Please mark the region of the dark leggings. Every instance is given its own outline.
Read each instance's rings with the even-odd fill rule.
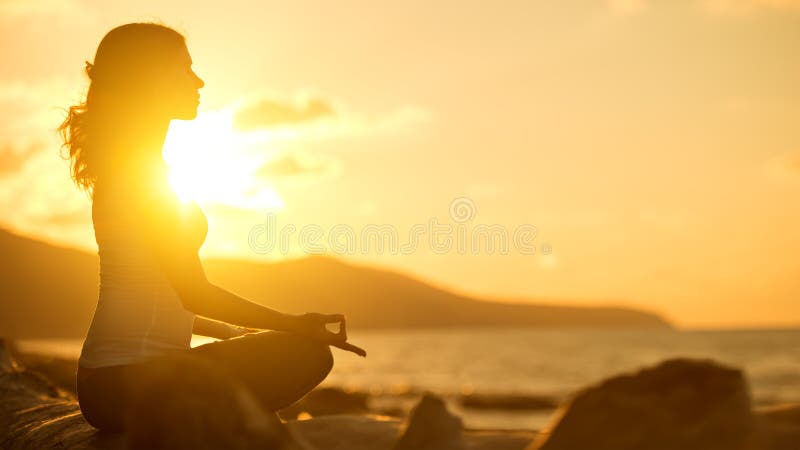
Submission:
[[[233,374],[240,380],[268,411],[277,411],[294,403],[325,379],[333,365],[333,359],[329,346],[299,335],[283,332],[266,331],[236,338],[205,344],[186,351],[189,355],[198,356]],[[85,369],[79,366],[77,376],[77,394],[82,414],[91,425],[105,431],[116,432],[124,430],[124,411],[128,403],[126,385],[130,375],[136,367],[146,365],[146,361],[141,363]]]

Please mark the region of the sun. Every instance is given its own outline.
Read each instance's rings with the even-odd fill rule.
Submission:
[[[169,167],[171,186],[182,201],[194,200],[203,203],[221,203],[230,206],[248,209],[264,209],[281,210],[285,204],[276,190],[254,175],[254,169],[260,166],[259,160],[247,149],[246,138],[233,128],[232,112],[226,111],[200,113],[194,121],[172,121],[164,146],[164,157]]]

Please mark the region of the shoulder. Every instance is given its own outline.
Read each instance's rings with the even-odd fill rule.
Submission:
[[[92,213],[95,235],[98,243],[123,240],[132,242],[149,250],[160,263],[169,266],[177,262],[196,262],[197,254],[205,239],[208,229],[208,223],[202,209],[195,203],[181,202],[169,186],[148,185],[135,187],[130,185],[113,187],[109,185],[98,186],[93,200]]]
[[[92,213],[94,221],[103,220],[123,221],[130,224],[156,229],[162,232],[168,232],[172,230],[179,232],[190,223],[198,220],[198,214],[205,218],[201,208],[194,202],[182,202],[167,183],[130,184],[116,183],[106,183],[96,185],[93,197]]]

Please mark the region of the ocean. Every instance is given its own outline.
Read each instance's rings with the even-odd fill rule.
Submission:
[[[369,356],[365,358],[334,348],[335,365],[324,385],[371,392],[374,407],[395,407],[400,402],[413,403],[416,392],[430,391],[447,396],[454,411],[462,416],[467,427],[506,429],[539,429],[551,420],[553,411],[481,411],[461,408],[456,398],[463,393],[544,395],[562,400],[581,387],[598,382],[609,376],[638,369],[674,357],[709,358],[724,364],[742,368],[749,380],[754,405],[764,405],[787,402],[800,402],[800,330],[685,331],[625,329],[606,330],[588,329],[480,329],[366,331],[348,330],[350,341],[366,349]],[[22,349],[77,357],[81,341],[65,341],[27,341],[22,343]],[[208,341],[201,338],[195,338],[193,346]]]

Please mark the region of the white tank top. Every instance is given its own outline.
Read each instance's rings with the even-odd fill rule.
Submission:
[[[156,260],[143,244],[132,216],[114,211],[95,196],[92,208],[93,222],[100,263],[100,282],[98,303],[78,361],[81,366],[90,368],[135,363],[149,357],[189,349],[195,315],[184,308],[182,302],[160,269]],[[179,207],[181,234],[199,249],[206,237],[208,224],[205,215],[196,203],[182,204],[175,202]]]

